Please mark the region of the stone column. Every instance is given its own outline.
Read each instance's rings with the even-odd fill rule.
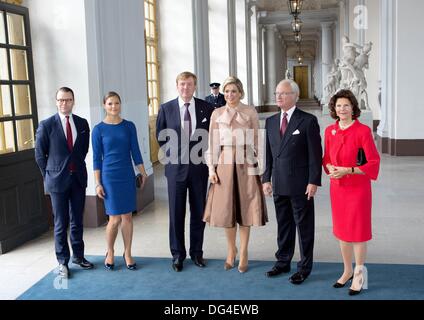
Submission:
[[[247,81],[246,86],[247,102],[249,105],[253,105],[253,86],[252,75],[253,77],[252,70],[252,47],[251,26],[252,28],[251,21],[252,11],[249,4],[246,4],[245,13],[246,33],[245,31],[246,39],[246,59],[247,67],[246,65]]]
[[[237,59],[236,24],[236,17],[235,0],[227,0],[227,4],[228,34],[228,45],[229,51],[228,49],[229,57],[229,74],[233,76],[237,76]],[[195,1],[197,0],[192,0]]]
[[[322,33],[321,42],[322,74],[322,96],[325,103],[328,101],[325,101],[327,94],[324,89],[327,83],[327,77],[334,59],[332,55],[333,51],[332,28],[333,22],[321,22]]]
[[[257,42],[258,46],[257,51],[258,57],[257,62],[258,60],[258,72],[257,76],[258,86],[258,104],[262,106],[263,105],[265,104],[265,97],[263,81],[264,61],[263,49],[264,45],[264,41],[265,29],[263,25],[258,25],[257,30],[258,39]]]
[[[276,63],[276,34],[277,29],[275,24],[265,25],[265,48],[264,53],[266,57],[265,62],[265,71],[266,73],[265,78],[266,96],[265,98],[266,104],[270,105],[275,104],[274,97],[274,93],[277,82],[276,75],[277,68]]]
[[[206,96],[210,93],[209,83],[210,77],[210,66],[209,43],[209,34],[208,11],[208,0],[200,1],[192,0],[193,37],[194,43],[193,50],[194,48],[194,71],[197,77],[197,97],[202,98]]]

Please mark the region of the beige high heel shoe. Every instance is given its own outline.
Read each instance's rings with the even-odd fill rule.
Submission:
[[[227,263],[227,261],[225,261],[224,266],[224,270],[228,271],[229,270],[233,268],[234,268],[235,264],[235,262],[237,254],[237,246],[235,249],[235,255],[233,259],[232,264]]]
[[[247,272],[248,268],[248,256],[246,252],[246,263],[245,265],[241,265],[239,262],[238,270],[240,273],[244,273]],[[241,262],[241,257],[240,260]]]
[[[354,271],[354,277],[352,281],[352,285],[349,290],[349,295],[355,295],[359,294],[362,290],[363,289],[368,289],[368,283],[367,268],[363,265],[356,265]],[[358,277],[359,279],[359,283],[360,287],[359,290],[356,290],[352,289],[353,286],[356,281],[355,281]]]

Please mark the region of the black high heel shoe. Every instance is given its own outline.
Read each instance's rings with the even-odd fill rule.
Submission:
[[[114,268],[114,264],[110,264],[105,261],[104,264],[105,269],[112,271]],[[107,260],[108,253],[106,253],[105,257]]]
[[[345,287],[346,284],[353,279],[353,273],[352,276],[344,283],[339,283],[338,281],[333,284],[333,287],[336,288],[341,288]]]
[[[368,289],[368,283],[367,268],[363,265],[357,265],[355,268],[354,272],[354,276],[356,277],[360,277],[360,278],[359,282],[360,286],[359,290],[356,290],[352,289],[352,286],[349,290],[349,295],[352,296],[359,294],[364,289]],[[353,282],[352,280],[352,284],[353,286]]]
[[[128,269],[133,271],[137,269],[137,265],[134,261],[134,264],[130,264],[130,265],[126,263],[125,254],[124,252],[123,257],[123,258],[127,268]]]

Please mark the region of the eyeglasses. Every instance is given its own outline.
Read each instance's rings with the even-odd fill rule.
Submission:
[[[73,99],[71,98],[67,98],[69,99],[56,99],[57,102],[61,103],[65,102],[68,103],[73,101]]]
[[[274,94],[276,97],[289,96],[294,94],[294,92],[274,92]]]

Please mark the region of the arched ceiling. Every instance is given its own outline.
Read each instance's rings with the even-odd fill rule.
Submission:
[[[256,4],[259,10],[266,11],[283,11],[288,12],[288,1],[280,0],[258,0],[256,1],[250,1],[255,4]],[[324,9],[333,8],[338,6],[339,0],[306,0],[303,2],[303,6],[302,10],[319,10]]]
[[[307,49],[315,54],[317,47],[317,42],[320,37],[322,22],[336,22],[340,13],[339,4],[341,0],[304,0],[300,17],[302,21],[302,48]],[[298,47],[295,42],[291,25],[293,18],[289,13],[288,5],[288,1],[282,0],[259,0],[255,1],[250,1],[250,5],[256,5],[259,17],[259,23],[263,25],[274,24],[277,28],[287,46],[288,53],[293,51],[293,47]]]

